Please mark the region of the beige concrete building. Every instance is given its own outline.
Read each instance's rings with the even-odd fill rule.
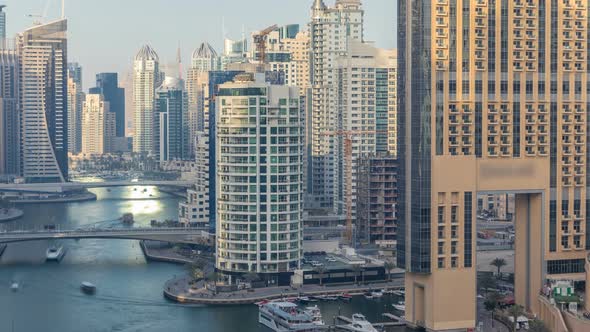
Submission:
[[[116,115],[109,110],[109,103],[105,101],[102,95],[96,94],[87,94],[83,104],[82,121],[82,139],[81,152],[84,154],[103,154],[112,152],[112,144],[116,135],[115,130]]]
[[[133,95],[134,117],[133,152],[147,154],[154,154],[154,124],[155,102],[155,91],[162,81],[162,77],[159,67],[159,58],[156,52],[148,45],[144,45],[137,53],[134,60],[133,75]]]
[[[474,329],[476,323],[475,208],[477,194],[515,193],[516,250],[515,255],[515,300],[531,312],[539,315],[542,304],[538,294],[547,279],[584,280],[584,261],[590,247],[587,187],[588,181],[587,136],[588,116],[589,10],[587,0],[475,0],[471,1],[441,0],[412,1],[399,0],[399,22],[398,112],[401,206],[398,217],[406,223],[400,223],[398,243],[398,264],[406,269],[406,318],[410,323],[434,331]]]

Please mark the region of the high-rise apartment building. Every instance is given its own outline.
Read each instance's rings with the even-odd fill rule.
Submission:
[[[271,85],[265,82],[262,75],[240,74],[232,82],[221,85],[217,99],[217,157],[215,166],[217,182],[218,223],[216,232],[217,250],[216,267],[224,274],[235,276],[250,272],[261,273],[274,282],[284,283],[289,273],[298,267],[302,252],[303,167],[303,133],[304,129],[303,114],[299,106],[299,93],[295,87]]]
[[[161,83],[161,76],[159,68],[159,58],[156,52],[148,45],[144,45],[135,56],[133,78],[134,122],[133,151],[137,153],[148,154],[155,154],[154,140],[155,90]]]
[[[119,86],[117,73],[98,73],[96,76],[96,87],[90,88],[88,93],[95,94],[102,94],[105,101],[109,103],[110,112],[115,114],[116,118],[116,137],[125,137],[125,90]]]
[[[398,5],[398,114],[400,170],[400,221],[398,243],[398,264],[406,270],[406,321],[433,331],[473,329],[476,323],[475,210],[477,194],[515,193],[515,301],[534,314],[547,315],[541,308],[539,291],[548,279],[585,280],[584,267],[590,244],[590,224],[587,186],[590,175],[588,157],[588,88],[590,17],[588,2],[584,0],[497,0],[475,1],[433,0],[419,1],[399,0]]]
[[[225,83],[230,82],[239,74],[244,72],[238,71],[211,71],[208,75],[205,92],[204,120],[205,132],[208,136],[209,140],[209,161],[210,165],[214,165],[217,158],[216,144],[217,140],[216,113],[216,108],[220,86]],[[210,226],[216,228],[217,212],[217,180],[215,167],[210,167],[209,182],[209,205],[211,221]]]
[[[209,140],[208,135],[204,132],[197,132],[194,136],[195,142],[194,146],[195,150],[195,169],[194,169],[196,181],[193,188],[187,190],[187,201],[179,203],[179,221],[184,224],[190,224],[191,226],[210,228],[209,191],[209,174],[210,170],[209,157]]]
[[[14,176],[20,174],[20,119],[19,96],[19,57],[14,47],[10,47],[5,43],[6,48],[0,48],[0,175],[10,175]]]
[[[21,61],[20,86],[20,94],[22,109],[21,131],[22,149],[22,174],[27,182],[62,182],[68,179],[67,84],[67,20],[61,19],[49,23],[35,26],[28,29],[19,35],[18,50]]]
[[[351,178],[350,181],[340,181],[340,201],[352,203],[351,211],[354,218],[356,209],[357,179],[354,171],[360,158],[378,153],[383,155],[388,153],[388,133],[389,103],[396,96],[389,93],[389,70],[395,66],[394,51],[376,48],[371,44],[355,40],[351,40],[348,45],[346,54],[335,59],[334,64],[334,73],[336,81],[338,82],[336,103],[338,112],[339,128],[348,134],[350,141],[350,156],[345,156],[346,151],[337,151],[343,163],[336,165],[338,173],[343,175],[343,179]],[[333,132],[329,135],[335,136]]]
[[[344,209],[344,198],[342,166],[344,160],[341,147],[344,139],[337,135],[326,135],[326,133],[340,130],[342,122],[341,113],[338,107],[338,92],[339,82],[337,78],[336,60],[348,51],[350,41],[363,41],[363,12],[360,0],[337,0],[333,7],[328,8],[322,0],[315,0],[312,7],[312,19],[310,25],[311,66],[310,71],[311,75],[310,82],[312,89],[311,111],[309,112],[311,129],[311,159],[307,162],[311,162],[311,200],[318,203],[319,207],[342,213]]]
[[[367,243],[374,243],[388,241],[393,244],[397,237],[397,228],[396,209],[398,193],[397,188],[397,161],[392,155],[378,153],[371,155],[364,155],[359,159],[355,170],[358,181],[357,195],[356,228],[361,241]]]
[[[70,153],[76,154],[81,152],[82,138],[82,110],[85,99],[85,95],[83,91],[82,80],[82,67],[77,63],[68,63],[67,80],[67,96],[68,94],[67,103],[68,126],[67,130],[68,134],[68,149]]]
[[[163,83],[156,91],[155,111],[154,120],[154,150],[156,159],[161,161],[178,160],[186,160],[190,156],[189,147],[188,99],[187,94],[184,88],[184,81],[178,78],[166,77]]]
[[[81,152],[84,154],[103,154],[112,152],[113,141],[115,137],[115,131],[116,114],[111,112],[109,104],[101,94],[87,94],[83,103],[82,124],[82,137]]]

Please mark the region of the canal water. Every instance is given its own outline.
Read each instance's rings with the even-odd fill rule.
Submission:
[[[60,263],[45,263],[45,250],[53,243],[46,241],[10,244],[0,259],[0,331],[28,332],[33,331],[56,332],[107,331],[170,331],[245,332],[268,331],[257,323],[258,308],[253,305],[225,307],[191,306],[179,305],[165,300],[162,295],[162,286],[168,278],[184,273],[184,267],[165,263],[146,262],[137,241],[125,240],[68,240],[62,242],[68,253]],[[133,212],[137,226],[148,226],[152,219],[162,220],[176,218],[179,198],[164,193],[153,187],[127,187],[108,189],[92,189],[98,200],[87,202],[23,206],[25,216],[17,221],[0,224],[0,230],[28,229],[41,228],[47,224],[54,224],[65,229],[71,229],[94,226],[99,227],[116,227],[120,224],[117,219],[127,212]],[[356,296],[350,304],[336,302],[318,303],[326,322],[331,323],[335,315],[342,314],[350,317],[355,312],[363,313],[370,321],[384,321],[380,314],[393,311],[391,304],[399,300],[387,296],[379,300],[368,300]],[[83,295],[78,288],[82,281],[89,281],[97,285],[97,293],[93,296]],[[10,291],[10,285],[14,280],[21,285],[18,292]],[[389,331],[402,332],[404,328],[397,328]]]

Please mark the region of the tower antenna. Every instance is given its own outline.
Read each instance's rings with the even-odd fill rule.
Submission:
[[[65,0],[62,0],[61,3],[61,18],[64,19],[65,19]]]

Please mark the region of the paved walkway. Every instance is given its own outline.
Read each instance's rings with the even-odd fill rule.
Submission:
[[[377,283],[373,283],[365,285],[342,284],[326,286],[312,285],[305,285],[299,288],[293,288],[289,286],[260,288],[249,290],[243,290],[232,292],[215,294],[205,288],[203,281],[192,285],[189,284],[190,280],[188,276],[173,278],[165,283],[164,290],[164,295],[168,298],[175,301],[185,303],[214,304],[220,305],[227,304],[243,304],[254,303],[259,301],[289,297],[317,295],[325,295],[347,293],[362,293],[371,289],[398,289],[404,286],[404,279],[395,279],[390,282]]]
[[[484,299],[477,299],[477,324],[482,324],[475,327],[480,329],[475,331],[486,332],[510,332],[508,328],[502,323],[496,320],[492,320],[491,313],[486,310],[484,304],[483,305]]]
[[[21,217],[24,215],[24,211],[15,208],[11,208],[7,209],[6,208],[2,208],[1,210],[0,208],[0,222],[12,221]]]

